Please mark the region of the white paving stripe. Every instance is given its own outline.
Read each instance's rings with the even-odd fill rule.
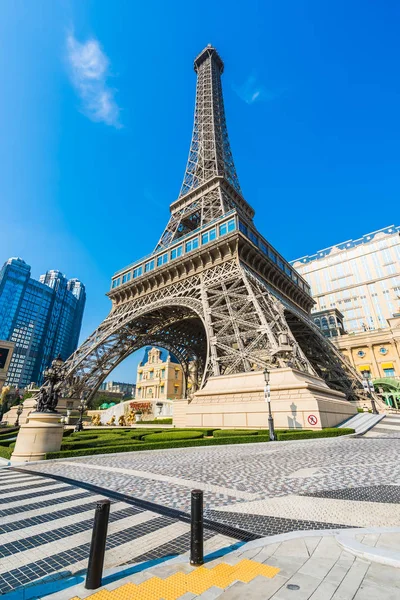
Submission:
[[[36,491],[36,496],[29,499],[30,502],[35,502],[42,498],[44,500],[49,498],[56,497],[51,494],[47,494],[47,490],[48,491],[54,490],[54,492],[64,487],[67,484],[54,482],[55,483],[45,488],[41,488]],[[0,511],[15,506],[18,501],[15,491],[11,491],[0,495]],[[13,502],[4,502],[4,500],[11,498],[15,501]],[[21,492],[21,495],[25,495],[25,493],[29,493],[29,489],[25,492]],[[35,490],[32,490],[32,493],[35,493]],[[23,500],[20,501],[23,502]]]
[[[2,510],[6,510],[12,508],[20,508],[20,512],[24,512],[26,507],[28,507],[28,510],[31,514],[32,517],[38,514],[36,509],[29,511],[29,506],[34,503],[42,502],[46,501],[53,501],[60,498],[64,498],[79,493],[79,490],[73,489],[68,489],[61,492],[56,492],[52,495],[47,497],[40,496],[39,493],[36,497],[23,500],[17,500],[13,502],[10,502],[0,507],[0,515]],[[80,502],[85,502],[85,497],[81,498]],[[15,515],[11,515],[14,517],[12,520],[16,520],[21,517],[15,518]],[[50,504],[44,510],[50,510]],[[3,517],[0,517],[2,523],[4,522]],[[58,505],[55,505],[57,511],[58,509]]]
[[[289,519],[318,521],[325,523],[333,523],[363,527],[398,526],[400,519],[400,505],[373,502],[357,501],[292,495],[288,496],[271,498],[253,502],[240,503],[227,507],[219,507],[217,511],[262,515]]]
[[[27,489],[36,487],[40,484],[49,483],[51,480],[40,477],[33,477],[28,481],[24,481],[16,483],[12,482],[7,483],[5,486],[1,485],[0,488],[1,491],[6,490],[17,490],[22,493],[23,488],[27,488]],[[1,493],[0,498],[5,497],[5,495]],[[45,486],[41,489],[46,489],[50,486]]]
[[[24,480],[26,481],[32,478],[32,475],[28,475],[18,474],[19,475],[14,475],[6,476],[8,477],[3,476],[0,478],[0,482],[1,486],[9,482],[16,482]]]
[[[43,507],[29,510],[29,505],[25,511],[26,505],[22,506],[20,511],[14,514],[0,517],[0,523],[2,525],[18,521],[22,523],[25,519],[55,512],[66,509],[84,505],[99,500],[104,499],[104,496],[100,495],[92,496],[84,496],[80,498],[69,501],[68,497],[76,494],[76,490],[69,490],[63,494],[65,501],[61,502],[57,504],[53,504]]]
[[[189,525],[182,522],[178,522],[166,526],[160,530],[156,530],[141,537],[116,547],[106,552],[105,559],[105,568],[110,568],[121,564],[128,561],[135,562],[135,558],[173,540],[189,531]]]
[[[384,422],[386,421],[384,419],[383,421],[376,425],[373,429],[373,431],[377,430],[384,430],[384,429],[397,431],[400,432],[400,425],[392,425],[388,423]]]
[[[231,489],[224,486],[219,486],[193,480],[166,476],[145,471],[113,467],[108,467],[105,465],[94,465],[89,463],[75,462],[60,462],[61,465],[73,466],[82,467],[94,470],[98,470],[102,472],[107,471],[114,473],[126,474],[144,479],[167,482],[192,489],[196,489],[200,488],[206,491],[228,495],[232,495],[238,498],[252,500],[258,497],[259,494],[240,491],[234,488]]]
[[[33,550],[31,549],[21,552],[15,554],[11,557],[0,558],[0,575],[6,572],[52,556],[61,552],[67,552],[75,547],[86,543],[90,543],[92,534],[90,529],[74,535],[65,537],[64,539],[58,540],[38,546]],[[149,521],[159,516],[149,511],[146,511],[137,515],[124,518],[109,524],[108,531],[108,535],[125,530],[130,527]]]
[[[68,516],[63,517],[27,527],[23,527],[24,520],[21,521],[21,529],[4,533],[0,533],[0,545],[6,544],[18,540],[23,539],[46,532],[52,531],[87,520],[92,521],[95,513],[94,508],[91,508],[86,511],[72,514]],[[122,502],[118,502],[111,505],[111,514],[126,508],[128,505]],[[103,498],[100,496],[96,496],[92,501],[93,501]]]

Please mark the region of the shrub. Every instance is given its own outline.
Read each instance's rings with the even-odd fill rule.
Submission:
[[[249,435],[252,436],[257,435],[260,433],[256,430],[230,430],[226,429],[228,430],[217,430],[213,432],[213,436],[216,437],[222,437],[241,436],[245,436]]]
[[[277,433],[277,440],[281,441],[318,438],[333,437],[352,434],[355,433],[355,430],[350,428],[328,428],[320,430],[294,431],[287,433]]]
[[[0,457],[6,459],[10,459],[13,449],[8,447],[2,446],[0,446]]]
[[[244,443],[269,442],[269,435],[260,435],[255,437],[249,436],[234,436],[230,438],[226,437],[219,438],[182,440],[160,442],[148,443],[143,443],[132,445],[107,446],[103,448],[97,448],[93,449],[72,451],[72,450],[48,453],[45,458],[51,461],[51,459],[75,457],[99,454],[118,453],[122,452],[139,451],[178,448],[215,445],[223,445]]]
[[[19,428],[17,428],[13,427],[6,431],[7,430],[2,429],[0,435],[0,440],[3,439],[7,439],[10,437],[12,437],[18,434]]]
[[[123,440],[118,436],[113,436],[104,436],[98,439],[92,440],[85,440],[87,439],[67,441],[63,442],[61,448],[67,450],[74,450],[87,448],[91,448],[102,447],[112,445],[121,445],[129,444],[140,443],[140,439],[135,438],[131,439]]]
[[[63,439],[64,438],[68,437],[75,433],[73,429],[64,429],[63,435]]]
[[[145,442],[159,442],[179,440],[201,438],[205,435],[200,431],[177,431],[179,432],[171,431],[166,432],[147,435],[143,438]]]
[[[0,440],[0,446],[3,447],[9,447],[13,444],[15,444],[15,439],[13,439],[8,441],[4,440]]]

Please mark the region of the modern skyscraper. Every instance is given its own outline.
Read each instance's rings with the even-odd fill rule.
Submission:
[[[40,277],[39,282],[30,277],[30,267],[21,258],[9,258],[0,270],[0,339],[9,340],[16,344],[8,371],[6,383],[21,388],[25,387],[33,381],[41,385],[44,370],[59,353],[65,361],[77,347],[86,297],[84,285],[76,279],[68,280],[60,271],[49,271]]]
[[[314,255],[301,257],[290,264],[305,278],[311,287],[312,294],[316,304],[312,310],[314,319],[325,318],[320,312],[337,308],[344,315],[344,329],[349,333],[353,333],[388,328],[390,320],[398,310],[400,294],[400,226],[392,226],[367,234],[356,240],[348,240],[318,252]]]

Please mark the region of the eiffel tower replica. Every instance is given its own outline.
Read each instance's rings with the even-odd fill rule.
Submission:
[[[271,372],[271,384],[283,389],[282,377],[292,387],[315,388],[314,399],[318,394],[327,402],[340,402],[356,398],[363,385],[359,377],[330,342],[322,335],[309,316],[314,303],[309,285],[259,232],[253,223],[254,211],[243,196],[234,163],[227,130],[221,81],[224,64],[216,49],[209,44],[196,58],[194,64],[197,82],[194,124],[187,166],[179,196],[170,206],[170,219],[153,252],[116,273],[112,278],[111,289],[108,294],[113,306],[109,315],[64,364],[63,394],[78,398],[83,391],[89,398],[113,369],[132,353],[146,345],[162,346],[172,352],[180,362],[185,374],[184,402],[187,409],[202,405],[202,414],[222,399],[217,389],[225,389],[225,406],[237,400],[238,395],[248,403],[261,402],[265,368]]]

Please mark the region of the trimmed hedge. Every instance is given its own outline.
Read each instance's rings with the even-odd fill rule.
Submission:
[[[203,438],[204,436],[203,432],[195,430],[190,431],[180,431],[176,432],[172,431],[147,435],[143,438],[145,443],[148,442],[160,442],[171,441],[188,439],[192,439]]]
[[[16,439],[14,439],[9,441],[1,440],[0,441],[0,447],[9,447],[13,444],[15,444]]]
[[[13,451],[13,448],[6,447],[4,446],[0,446],[0,457],[6,459],[10,459],[11,455]]]
[[[10,428],[10,430],[6,432],[2,431],[4,432],[0,433],[0,440],[8,438],[18,434],[19,430],[19,428]]]
[[[278,433],[277,436],[278,441],[321,438],[342,436],[343,435],[347,435],[355,433],[355,430],[350,428],[327,428],[320,430],[295,431],[288,433]]]
[[[61,448],[63,450],[75,450],[89,448],[103,447],[112,445],[131,444],[140,443],[140,439],[134,439],[121,441],[118,437],[114,436],[104,437],[101,439],[93,440],[89,440],[75,441],[72,443],[63,442]]]
[[[83,450],[54,452],[46,454],[46,459],[50,460],[53,459],[75,457],[99,454],[117,453],[135,451],[179,448],[199,446],[220,445],[237,444],[242,443],[269,442],[269,435],[260,435],[256,437],[248,436],[234,436],[230,438],[219,438],[203,439],[181,440],[150,443],[142,443],[134,445],[130,445],[108,446],[91,450]]]
[[[258,435],[260,431],[256,430],[232,430],[226,429],[228,430],[218,430],[213,433],[214,437],[221,437],[242,436],[249,435],[251,436]]]

